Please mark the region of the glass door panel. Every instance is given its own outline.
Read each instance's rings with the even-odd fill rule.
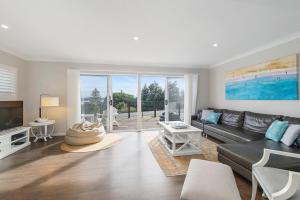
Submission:
[[[81,75],[80,78],[80,83],[81,105],[81,121],[98,122],[104,123],[103,124],[105,129],[107,130],[109,124],[108,123],[108,114],[107,107],[108,109],[107,100],[107,76],[101,75]]]
[[[167,78],[166,107],[166,115],[168,116],[165,116],[166,121],[183,121],[184,119],[184,78],[182,77],[169,77]]]
[[[133,75],[111,75],[112,87],[112,100],[113,100],[110,114],[111,112],[112,130],[137,130],[137,76]]]
[[[142,121],[141,119],[142,125],[142,129],[151,129],[158,128],[158,121],[160,120],[164,120],[164,112],[165,86],[165,82],[166,78],[161,76],[142,76],[141,79],[141,101]]]

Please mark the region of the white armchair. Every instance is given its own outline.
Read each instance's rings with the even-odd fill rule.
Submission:
[[[300,158],[300,154],[280,151],[267,149],[264,149],[263,156],[261,160],[252,166],[252,196],[251,200],[255,200],[257,190],[258,182],[263,190],[265,196],[270,200],[285,200],[290,198],[293,199],[300,199],[300,190],[299,186],[300,180],[300,173],[292,171],[268,167],[265,167],[269,159],[271,154],[273,154],[297,158]]]

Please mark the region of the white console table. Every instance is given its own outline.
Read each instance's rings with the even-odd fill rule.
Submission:
[[[0,131],[0,159],[1,159],[31,144],[29,139],[30,137],[29,130],[30,132],[30,127],[19,127],[15,128],[6,130]]]
[[[32,121],[34,122],[29,122],[29,126],[31,126],[32,127],[31,132],[32,134],[35,138],[34,142],[37,142],[38,139],[44,139],[44,141],[47,141],[47,137],[48,138],[52,139],[52,134],[54,133],[55,125],[55,120],[47,120],[49,121],[42,122],[38,122]],[[48,128],[51,127],[51,129]],[[38,132],[35,132],[36,131]]]

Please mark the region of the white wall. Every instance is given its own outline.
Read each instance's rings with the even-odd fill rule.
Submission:
[[[0,100],[23,100],[24,93],[24,89],[25,83],[26,80],[24,75],[25,71],[24,71],[27,64],[26,61],[23,60],[15,56],[9,54],[2,51],[0,51],[0,64],[6,65],[8,66],[17,68],[18,72],[18,78],[17,83],[18,81],[17,89],[17,93],[15,96],[9,95],[0,95]]]
[[[198,109],[207,108],[209,105],[209,70],[207,69],[202,69],[199,74],[198,83],[199,81],[198,88],[198,94],[196,108]]]
[[[49,94],[61,97],[60,98],[60,107],[54,108],[43,108],[43,116],[56,120],[56,133],[65,133],[67,126],[67,70],[73,68],[80,69],[84,71],[91,72],[134,73],[170,74],[199,73],[199,82],[197,108],[208,107],[208,76],[209,74],[207,69],[194,69],[182,68],[160,67],[151,67],[129,66],[107,65],[75,63],[49,62],[41,62],[25,61],[13,55],[0,51],[0,63],[18,68],[18,92],[17,96],[13,98],[9,97],[0,97],[0,100],[24,100],[24,125],[38,117],[39,107],[39,102],[40,94]]]
[[[300,54],[300,39],[296,39],[296,40],[289,42],[255,54],[245,57],[217,67],[209,70],[209,106],[219,108],[224,108],[236,110],[249,110],[249,111],[265,113],[287,115],[296,117],[300,117],[300,101],[266,101],[230,100],[225,100],[225,72],[229,71],[233,69],[252,65],[257,64],[274,59],[297,53]]]
[[[17,86],[17,91],[16,95],[9,95],[1,94],[0,97],[0,101],[20,100],[24,100],[25,89],[26,87],[25,69],[27,66],[27,62],[17,57],[7,53],[0,51],[0,64],[2,64],[8,66],[17,68],[18,73]],[[23,114],[24,122],[27,121],[27,117],[26,114],[27,112],[25,106],[24,107]]]
[[[24,107],[26,119],[25,122],[26,123],[33,120],[38,117],[39,111],[39,100],[41,94],[48,94],[58,96],[60,97],[60,107],[43,108],[43,112],[42,113],[43,117],[56,120],[56,133],[64,133],[66,130],[66,96],[67,92],[66,87],[67,82],[66,67],[55,64],[48,64],[40,65],[39,63],[29,62],[26,68],[26,92],[24,98]]]

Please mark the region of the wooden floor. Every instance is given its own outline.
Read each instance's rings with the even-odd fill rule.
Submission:
[[[142,135],[137,133],[122,134],[123,138],[122,142],[109,149],[101,151],[88,153],[65,153],[60,150],[59,146],[63,139],[62,137],[57,137],[47,142],[43,142],[33,143],[30,147],[4,159],[0,160],[0,199],[3,200],[61,200],[85,200],[83,199],[91,200],[95,199],[106,200],[178,200],[185,176],[166,177],[160,169]],[[242,179],[242,196],[248,198],[250,193],[250,184]]]

